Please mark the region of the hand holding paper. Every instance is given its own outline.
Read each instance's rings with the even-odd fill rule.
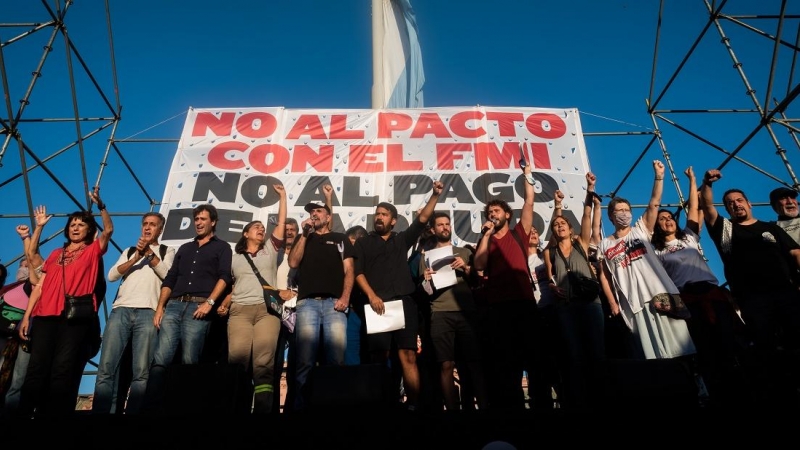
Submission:
[[[405,328],[405,321],[402,300],[387,301],[383,303],[385,309],[383,314],[379,315],[370,307],[364,307],[367,331],[367,334],[373,334],[383,332],[392,331]]]
[[[436,248],[426,251],[425,256],[426,266],[435,271],[431,276],[433,284],[436,289],[441,289],[457,284],[457,279],[456,274],[451,265],[455,260],[451,245]]]

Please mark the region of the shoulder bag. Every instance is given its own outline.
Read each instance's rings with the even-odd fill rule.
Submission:
[[[250,265],[262,286],[264,299],[269,313],[274,315],[281,319],[282,323],[287,327],[290,332],[293,332],[296,319],[296,312],[290,308],[284,308],[283,301],[280,297],[279,290],[271,286],[261,275],[248,253],[244,253],[244,257]]]
[[[569,295],[567,299],[575,299],[586,302],[592,302],[598,297],[600,290],[600,285],[593,272],[584,253],[580,243],[576,244],[573,240],[573,250],[578,252],[583,260],[585,261],[590,274],[588,277],[582,274],[570,270],[568,261],[561,251],[557,244],[555,247],[557,253],[564,263],[567,273]]]
[[[62,278],[65,295],[65,304],[63,312],[63,316],[69,321],[78,321],[90,319],[97,315],[94,306],[94,297],[93,293],[77,296],[67,293],[66,286],[66,265],[64,256],[62,253]]]

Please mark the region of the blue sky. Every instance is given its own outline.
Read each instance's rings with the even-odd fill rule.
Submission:
[[[371,83],[371,29],[369,0],[328,2],[304,0],[284,1],[170,2],[142,0],[135,2],[110,2],[115,63],[123,114],[115,138],[178,139],[187,108],[282,106],[289,108],[369,108]],[[655,125],[647,113],[659,4],[655,1],[577,1],[549,2],[522,0],[476,1],[412,1],[417,16],[426,80],[424,91],[425,106],[501,106],[578,108],[585,133],[652,131]],[[145,189],[140,188],[113,150],[99,184],[110,211],[129,215],[115,218],[114,240],[123,248],[134,243],[139,233],[139,216],[162,198],[176,143],[119,143],[122,154]],[[659,103],[661,109],[753,109],[752,104],[716,29],[712,27]],[[651,160],[664,158],[659,143],[653,145],[626,179],[651,136],[585,137],[591,167],[598,176],[598,191],[607,195],[621,186],[617,194],[641,205],[647,202],[652,180]],[[73,42],[113,106],[115,101],[108,31],[101,2],[79,2],[71,7],[65,21]],[[666,2],[656,65],[654,90],[656,98],[705,25],[708,17],[702,1]],[[63,38],[57,38],[22,117],[66,117],[73,115]],[[11,178],[20,171],[19,148],[14,141],[2,158],[0,224],[0,261],[11,261],[21,253],[13,228],[28,214],[22,178]],[[51,31],[46,29],[12,43],[7,42],[29,28],[0,28],[12,109],[18,109]],[[668,117],[726,150],[734,149],[759,123],[755,114],[673,114]],[[760,102],[766,94],[773,42],[728,21],[723,26]],[[665,146],[685,192],[684,168],[692,164],[698,175],[724,161],[725,155],[660,120]],[[24,123],[23,139],[39,158],[46,158],[76,139],[74,123]],[[779,182],[735,160],[726,165],[716,194],[734,186],[745,190],[754,204],[766,203],[767,195]],[[738,155],[778,179],[792,182],[767,133],[761,131]],[[67,213],[78,208],[41,169],[30,176],[33,205],[46,204],[52,212]],[[83,203],[83,178],[76,147],[45,163],[58,180]],[[84,74],[77,70],[78,107],[82,117],[108,117],[110,111]],[[49,18],[40,3],[0,0],[3,22],[42,22]],[[96,181],[111,128],[107,128],[84,142],[88,186]],[[786,93],[792,55],[781,52],[772,96],[781,99]],[[744,0],[729,0],[725,13],[778,14],[778,6],[755,6]],[[774,128],[791,164],[797,159],[797,147],[783,127]],[[723,275],[716,251],[703,231],[707,256],[720,279]],[[777,20],[748,21],[751,25],[774,34]],[[670,181],[665,185],[664,204],[677,203],[678,196]],[[775,219],[770,207],[756,206],[755,215],[764,220]],[[63,216],[54,218],[45,234],[57,233],[64,225]],[[58,236],[42,248],[45,255],[63,240]],[[784,39],[793,42],[797,24],[786,29]],[[120,254],[112,248],[106,259],[110,266]],[[81,122],[84,134],[101,123]]]

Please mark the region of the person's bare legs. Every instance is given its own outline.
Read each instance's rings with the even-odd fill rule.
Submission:
[[[454,373],[455,365],[455,361],[443,361],[441,364],[441,370],[440,377],[442,393],[444,398],[445,406],[448,411],[455,411],[459,410],[459,398],[458,391],[455,385]]]
[[[407,404],[413,408],[417,407],[420,388],[420,383],[419,374],[416,362],[416,351],[409,349],[399,349],[398,354],[403,373],[403,383],[407,398]]]

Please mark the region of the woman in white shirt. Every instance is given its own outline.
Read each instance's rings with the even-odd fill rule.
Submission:
[[[686,214],[686,228],[680,229],[673,214],[665,209],[659,210],[651,241],[664,268],[679,290],[682,299],[690,310],[691,318],[687,320],[690,333],[697,349],[698,368],[709,392],[711,402],[732,400],[732,396],[741,390],[737,388],[736,369],[737,355],[740,349],[736,334],[744,326],[735,310],[729,290],[719,286],[718,280],[705,260],[699,241],[702,220],[699,213],[696,179],[693,171],[690,167],[684,172],[690,181]]]

